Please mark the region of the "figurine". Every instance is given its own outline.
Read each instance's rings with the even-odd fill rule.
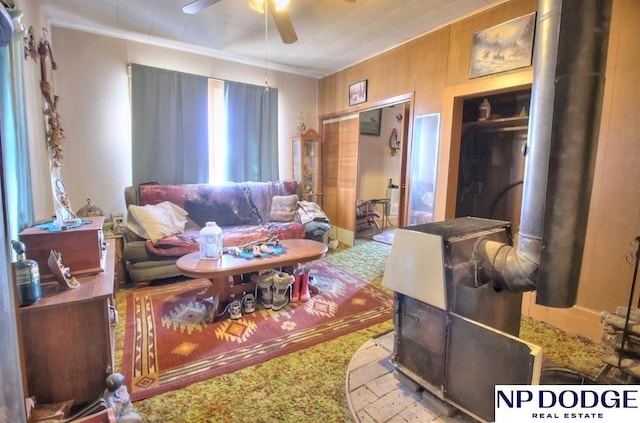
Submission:
[[[65,267],[62,261],[62,254],[55,250],[51,250],[47,263],[55,278],[64,288],[76,288],[80,285],[76,278],[72,276],[71,271],[69,267]]]
[[[123,374],[118,373],[113,373],[107,377],[106,382],[107,389],[103,392],[103,398],[111,408],[113,408],[117,423],[135,423],[142,422],[142,418],[135,412],[133,410],[132,406],[126,385],[124,383],[125,379]]]

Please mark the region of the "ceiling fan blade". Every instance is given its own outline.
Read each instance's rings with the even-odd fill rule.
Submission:
[[[298,39],[297,35],[288,14],[285,10],[277,11],[275,9],[275,1],[268,1],[269,8],[269,12],[273,18],[282,40],[286,44],[290,44],[295,43]]]
[[[195,0],[190,3],[186,4],[182,9],[184,13],[189,14],[193,14],[197,13],[203,9],[216,3],[221,0]]]

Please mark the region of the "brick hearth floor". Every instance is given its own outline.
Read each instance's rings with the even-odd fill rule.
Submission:
[[[459,411],[450,417],[442,413],[443,408],[433,405],[427,394],[423,395],[415,392],[400,382],[394,372],[394,367],[390,362],[390,357],[393,350],[394,332],[389,333],[368,341],[355,353],[348,367],[346,385],[348,404],[355,422],[360,423],[403,423],[408,422],[423,423],[427,422],[440,423],[475,423],[476,420]]]

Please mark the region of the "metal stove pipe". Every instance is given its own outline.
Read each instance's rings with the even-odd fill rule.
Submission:
[[[537,303],[553,307],[571,307],[575,302],[584,242],[597,144],[602,101],[611,7],[611,0],[539,0],[534,55],[534,77],[532,90],[528,146],[523,188],[523,196],[519,236],[516,248],[486,241],[481,247],[495,287],[515,292],[538,290]]]
[[[551,137],[551,148],[543,233],[543,239],[537,293],[537,303],[553,307],[569,307],[575,305],[584,246],[595,164],[605,80],[605,73],[611,10],[611,0],[595,1],[571,1],[563,7],[558,51],[564,52],[558,58],[554,107],[563,112],[554,120]]]

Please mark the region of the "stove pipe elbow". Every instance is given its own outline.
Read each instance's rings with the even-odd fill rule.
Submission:
[[[481,279],[490,281],[495,289],[499,291],[506,290],[512,292],[521,292],[532,291],[537,288],[537,276],[539,265],[539,255],[531,254],[527,254],[527,251],[520,250],[510,245],[494,241],[482,240],[479,244],[480,269],[482,274]]]
[[[479,244],[481,278],[489,278],[496,288],[517,292],[537,290],[536,303],[552,307],[572,307],[576,300],[593,178],[601,112],[612,0],[539,0],[534,53],[534,70],[521,216],[517,247],[486,241]]]

